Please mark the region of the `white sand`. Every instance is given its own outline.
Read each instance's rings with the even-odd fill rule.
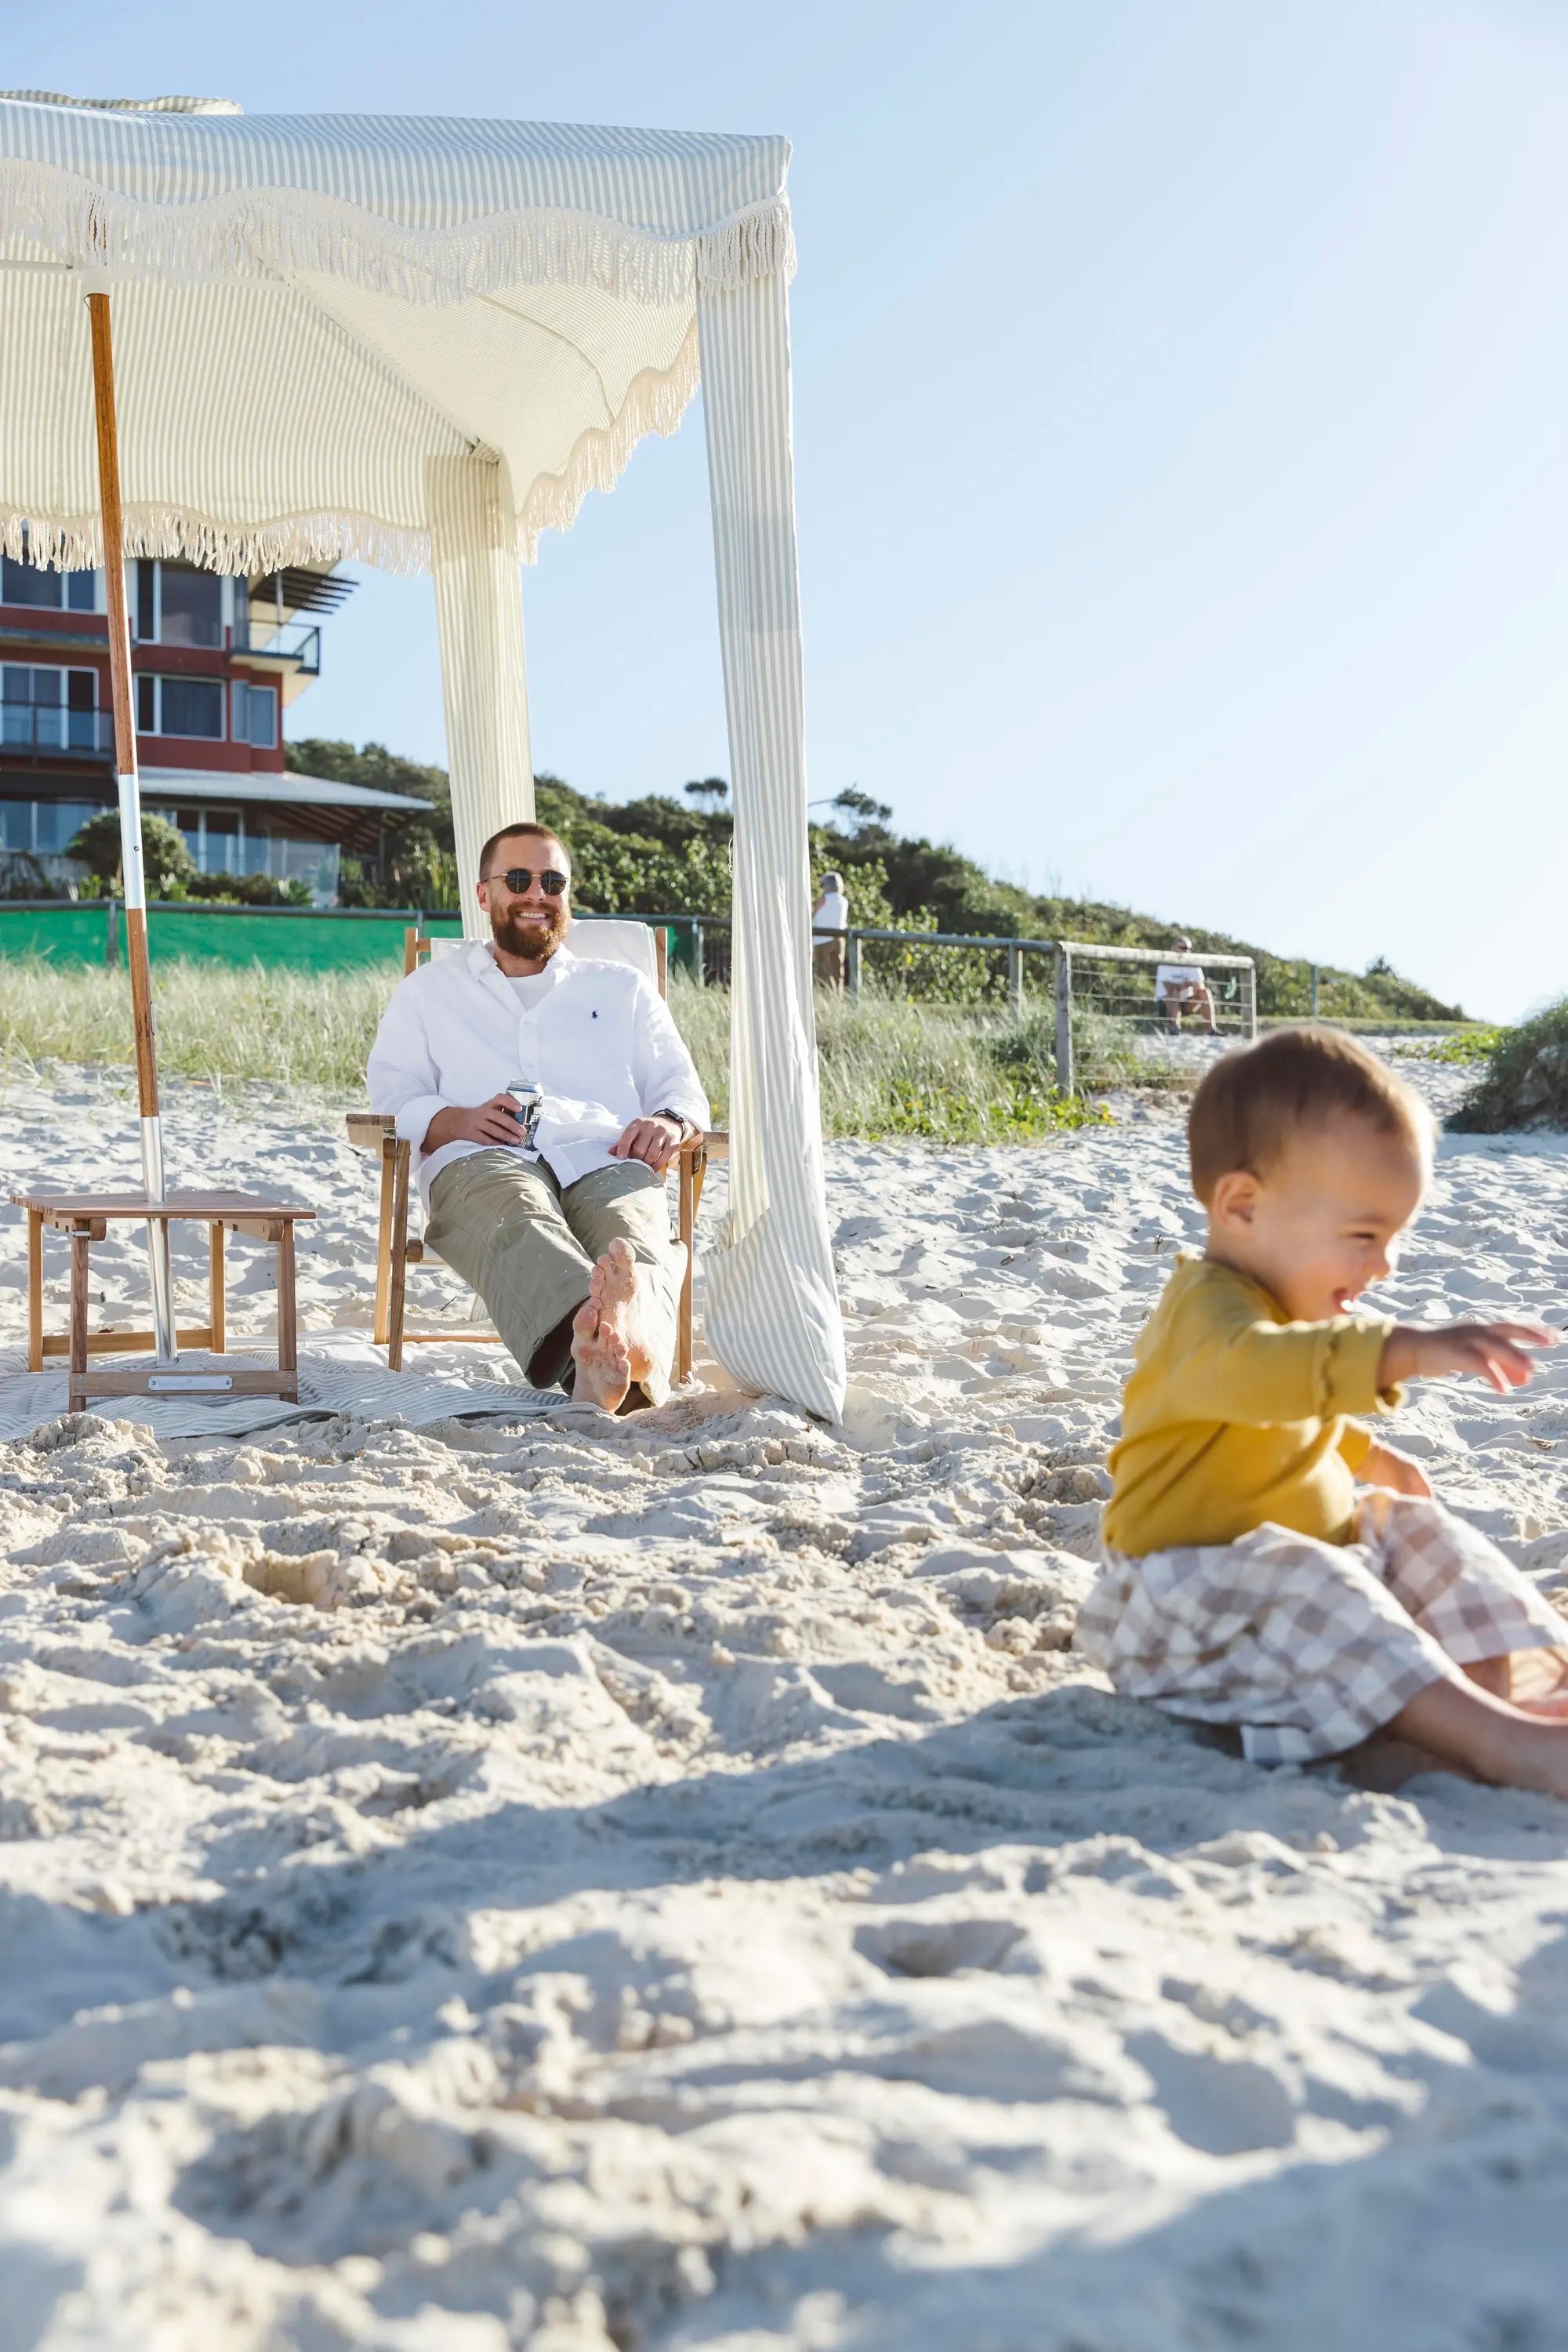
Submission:
[[[1269,1774],[1100,1686],[1064,1649],[1095,1539],[1102,1455],[1130,1342],[1194,1214],[1182,1185],[1179,1127],[1166,1111],[1038,1150],[832,1150],[829,1160],[855,1384],[847,1433],[718,1398],[622,1424],[313,1424],[249,1441],[153,1444],[131,1423],[70,1423],[0,1458],[0,2338],[8,2352],[607,2352],[610,2346],[837,2352],[1194,2352],[1207,2347],[1533,2352],[1568,2344],[1560,2219],[1568,2165],[1568,1811],[1433,1774],[1375,1795],[1331,1768]],[[1389,1297],[1413,1314],[1515,1308],[1560,1319],[1568,1248],[1568,1158],[1528,1143],[1446,1148],[1436,1197]],[[1553,1584],[1568,1549],[1568,1360],[1519,1402],[1429,1387],[1404,1425],[1453,1500]],[[307,1326],[364,1323],[372,1229],[370,1182],[324,1116],[230,1112],[173,1089],[174,1173],[302,1185],[324,1213],[303,1256]],[[132,1176],[133,1106],[100,1078],[9,1095],[0,1171],[10,1179]],[[21,1333],[21,1235],[0,1228],[0,1345]],[[134,1300],[138,1262],[106,1252],[108,1311]]]

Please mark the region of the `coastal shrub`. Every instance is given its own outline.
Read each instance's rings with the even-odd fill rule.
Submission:
[[[147,893],[151,898],[184,898],[197,873],[195,861],[180,830],[166,819],[145,812],[142,818],[142,850]],[[121,829],[118,810],[104,809],[89,817],[68,844],[67,855],[85,865],[95,881],[107,887],[95,888],[93,895],[105,896],[122,892]]]
[[[1492,1132],[1533,1129],[1568,1129],[1568,999],[1549,1007],[1515,1028],[1492,1032],[1493,1045],[1475,1086],[1447,1123],[1451,1129],[1470,1132]]]

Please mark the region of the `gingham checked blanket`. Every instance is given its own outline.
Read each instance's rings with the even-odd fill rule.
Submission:
[[[1361,1499],[1355,1542],[1339,1547],[1268,1523],[1230,1545],[1173,1549],[1135,1559],[1112,1553],[1080,1611],[1074,1644],[1110,1676],[1119,1693],[1152,1702],[1173,1715],[1239,1727],[1247,1758],[1260,1763],[1304,1762],[1344,1751],[1388,1722],[1425,1687],[1469,1663],[1516,1653],[1539,1654],[1513,1669],[1513,1696],[1552,1688],[1568,1662],[1568,1624],[1486,1538],[1436,1502],[1374,1490]]]

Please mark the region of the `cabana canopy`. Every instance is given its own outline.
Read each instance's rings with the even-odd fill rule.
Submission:
[[[459,869],[468,886],[486,835],[533,810],[518,558],[531,559],[542,530],[568,527],[590,488],[611,488],[644,434],[673,431],[702,376],[735,812],[731,1215],[710,1267],[705,1328],[716,1356],[739,1380],[836,1418],[844,1402],[843,1347],[826,1221],[810,988],[810,916],[785,286],[793,266],[784,140],[460,121],[337,117],[249,118],[219,102],[176,99],[102,105],[18,92],[0,100],[0,541],[12,552],[72,566],[103,561],[85,292],[109,292],[113,319],[125,554],[186,558],[237,572],[339,558],[434,572]]]

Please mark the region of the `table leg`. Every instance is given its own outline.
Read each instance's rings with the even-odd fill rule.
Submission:
[[[29,1209],[27,1214],[28,1351],[28,1369],[39,1372],[44,1366],[43,1328],[43,1220],[41,1212]]]
[[[68,1358],[68,1410],[74,1412],[86,1409],[85,1384],[88,1364],[88,1329],[90,1231],[85,1226],[74,1226],[70,1233],[70,1308]]]
[[[279,1371],[289,1377],[286,1392],[290,1399],[297,1400],[298,1389],[296,1269],[292,1220],[284,1220],[278,1236],[278,1349]]]
[[[223,1224],[214,1222],[209,1227],[209,1342],[212,1351],[220,1355],[226,1351],[225,1257],[225,1234]]]

